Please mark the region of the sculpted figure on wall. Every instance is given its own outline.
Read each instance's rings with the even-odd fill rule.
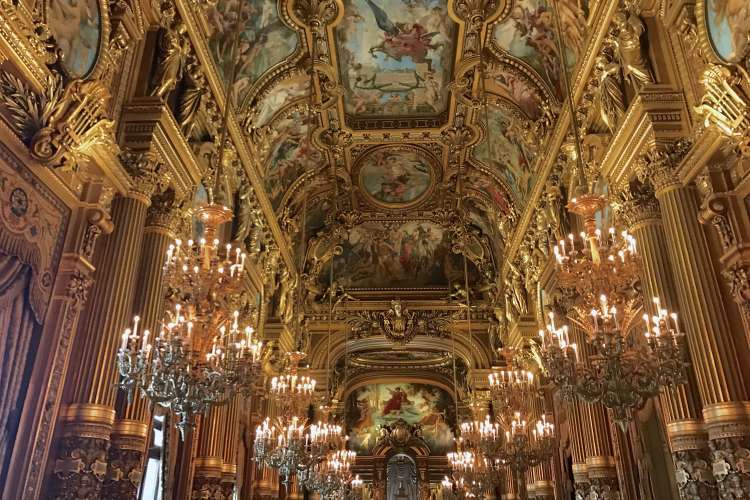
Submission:
[[[158,70],[152,95],[166,99],[182,78],[186,62],[190,53],[191,47],[186,27],[181,20],[175,20],[171,26],[163,34],[160,41]]]
[[[651,66],[641,42],[641,37],[646,31],[646,27],[638,15],[627,11],[620,11],[615,14],[613,21],[618,31],[616,39],[616,44],[625,79],[636,93],[643,85],[655,82]]]

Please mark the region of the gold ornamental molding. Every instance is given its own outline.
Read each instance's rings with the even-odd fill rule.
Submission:
[[[179,126],[166,105],[157,97],[137,97],[123,107],[119,141],[123,148],[138,151],[149,150],[156,154],[167,167],[175,191],[178,196],[189,196],[195,186],[199,183],[202,176],[200,168],[190,147],[181,132]]]
[[[611,185],[618,186],[627,182],[634,173],[632,169],[646,149],[656,143],[668,143],[690,135],[690,116],[683,93],[674,91],[664,85],[654,85],[642,88],[628,109],[601,162],[601,174],[609,180]]]

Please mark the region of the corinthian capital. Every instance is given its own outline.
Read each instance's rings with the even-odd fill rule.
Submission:
[[[147,216],[147,227],[159,228],[171,233],[175,231],[183,214],[183,204],[184,200],[177,198],[173,189],[168,189],[164,191],[156,194],[152,197]]]
[[[613,204],[617,214],[623,221],[627,227],[631,229],[635,226],[650,221],[657,221],[661,219],[661,215],[658,201],[655,196],[654,189],[650,185],[638,182],[630,184],[620,192]]]
[[[657,196],[670,189],[681,186],[682,184],[676,173],[677,168],[691,147],[692,143],[684,138],[664,147],[654,147],[648,151],[641,159],[636,167],[636,173],[640,182],[652,185]]]
[[[120,159],[123,166],[131,178],[130,196],[143,198],[147,204],[151,203],[151,196],[157,192],[161,192],[168,184],[169,179],[166,171],[156,155],[150,151],[141,151],[125,150],[120,153]]]

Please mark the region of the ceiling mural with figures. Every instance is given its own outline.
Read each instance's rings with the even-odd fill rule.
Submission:
[[[283,21],[279,10],[281,5],[274,0],[220,0],[207,10],[207,19],[210,29],[209,44],[220,75],[226,81],[233,80],[236,102],[241,103],[257,80],[268,70],[289,56],[293,54],[298,44],[298,34]]]
[[[447,85],[451,79],[454,51],[456,26],[447,14],[447,0],[344,0],[344,20],[336,29],[336,41],[340,75],[344,90],[344,109],[347,114],[369,116],[431,116],[443,113],[447,107],[449,94]]]
[[[518,0],[508,3],[488,3],[486,15],[487,37],[482,43],[461,6],[449,7],[447,0],[353,0],[289,3],[284,0],[220,0],[206,11],[210,34],[209,47],[225,83],[233,76],[237,113],[259,167],[269,201],[283,228],[295,228],[290,238],[296,261],[305,261],[306,285],[317,299],[322,297],[331,265],[340,286],[360,290],[399,289],[444,290],[463,275],[461,252],[467,252],[469,267],[485,289],[494,278],[493,270],[536,182],[537,153],[550,134],[560,107],[562,61],[549,4],[544,0]],[[569,72],[585,39],[585,15],[573,0],[561,0],[562,40]],[[456,236],[471,238],[474,253],[453,244]],[[475,63],[483,42],[487,60],[481,75]],[[323,247],[319,242],[335,233],[338,239]],[[236,24],[241,26],[235,46]],[[487,86],[476,84],[480,76]],[[314,46],[314,61],[308,56]]]

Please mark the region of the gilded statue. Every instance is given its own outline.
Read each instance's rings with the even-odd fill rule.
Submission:
[[[526,289],[520,272],[515,266],[511,266],[512,277],[506,278],[505,282],[506,288],[506,294],[509,298],[509,304],[513,309],[513,318],[515,318],[526,315],[528,312],[528,305]]]
[[[186,138],[190,139],[196,126],[196,122],[204,97],[209,90],[205,77],[198,61],[191,57],[187,65],[186,74],[186,85],[180,96],[177,108],[177,118],[179,122],[182,133]]]
[[[243,244],[247,239],[255,225],[256,217],[258,211],[255,206],[253,189],[250,183],[247,179],[243,179],[240,184],[237,195],[236,224],[232,236],[232,241],[237,244]]]
[[[278,310],[278,314],[280,319],[283,324],[289,324],[294,318],[294,294],[299,283],[297,275],[292,273],[285,267],[282,268],[280,280],[280,290]]]
[[[339,285],[336,281],[333,281],[331,285],[324,293],[321,302],[327,303],[331,301],[333,305],[334,311],[339,304],[346,300],[351,300],[355,301],[359,299],[357,299],[346,291],[343,286]]]
[[[620,11],[615,14],[613,21],[618,30],[616,44],[624,76],[634,91],[638,91],[643,85],[655,82],[651,66],[641,42],[641,38],[647,29],[639,16],[627,11]]]
[[[165,99],[182,79],[186,62],[191,51],[191,47],[186,27],[181,20],[175,20],[171,27],[163,33],[160,41],[158,70],[156,81],[156,87],[152,90],[152,95]]]
[[[601,119],[611,133],[615,132],[625,113],[625,106],[621,83],[621,75],[619,63],[611,62],[607,62],[605,58],[597,58],[595,69],[599,72],[599,109]]]

